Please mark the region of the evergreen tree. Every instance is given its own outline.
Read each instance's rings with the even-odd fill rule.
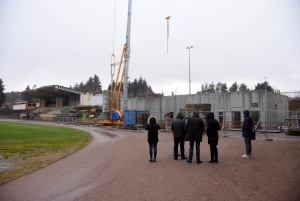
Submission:
[[[237,82],[236,83],[235,81],[229,89],[230,92],[233,92],[238,90],[239,84],[238,86]]]
[[[28,102],[32,102],[32,97],[31,97],[27,95],[22,95],[22,99],[28,101]],[[26,91],[31,90],[29,86],[28,84],[25,90]]]
[[[254,90],[265,89],[266,87],[267,91],[275,91],[273,89],[267,81],[259,83],[256,85]]]
[[[86,89],[84,84],[82,83],[84,82],[81,82],[78,87],[79,91],[86,92]]]
[[[208,86],[207,93],[215,93],[215,86],[213,82]]]
[[[86,92],[92,93],[93,91],[94,81],[92,77],[90,77],[86,83],[85,85],[86,89]]]
[[[228,88],[226,83],[223,83],[221,86],[221,92],[228,92]]]
[[[249,91],[249,89],[243,82],[239,87],[239,91]]]
[[[8,92],[4,95],[6,95],[6,102],[11,103],[15,102],[17,100],[21,99],[20,96],[20,92],[16,92],[12,91],[13,92]]]
[[[221,92],[222,83],[218,82],[216,85],[215,91],[217,92]]]
[[[93,92],[102,93],[102,89],[101,82],[98,76],[95,74],[93,80]]]
[[[202,83],[201,88],[201,93],[208,93],[208,88],[209,88],[207,83],[206,83],[203,85]]]
[[[79,90],[79,84],[77,82],[75,85],[74,83],[73,89],[75,90]]]
[[[6,99],[6,94],[4,93],[5,89],[5,85],[3,83],[2,79],[0,79],[0,109],[3,103],[5,103]]]

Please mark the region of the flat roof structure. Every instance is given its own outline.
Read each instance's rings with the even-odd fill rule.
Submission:
[[[64,86],[54,85],[48,85],[50,86],[45,86],[38,88],[21,92],[21,94],[26,95],[40,99],[43,98],[50,98],[62,96],[73,96],[77,94],[82,95],[80,94],[85,94],[87,93],[83,92],[65,87]]]

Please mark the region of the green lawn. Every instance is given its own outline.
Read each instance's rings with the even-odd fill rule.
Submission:
[[[41,125],[25,123],[5,122],[0,121],[0,154],[2,157],[1,161],[13,163],[13,174],[11,175],[11,170],[4,169],[0,169],[0,183],[4,179],[13,177],[30,170],[34,169],[51,161],[66,155],[73,151],[78,149],[88,142],[90,138],[90,134],[80,130],[70,128],[53,126]],[[15,169],[20,169],[17,174]]]

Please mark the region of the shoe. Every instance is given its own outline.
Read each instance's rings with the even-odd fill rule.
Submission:
[[[250,158],[252,156],[250,156],[246,154],[245,154],[240,157],[245,158]]]
[[[185,162],[192,163],[192,161],[190,160],[188,160]]]
[[[197,160],[197,164],[199,164],[203,162],[201,160]]]
[[[151,160],[154,162],[156,162],[156,159]]]
[[[188,159],[188,158],[184,156],[185,157],[180,158],[183,160]]]
[[[218,163],[218,160],[214,160],[214,163]]]
[[[152,159],[150,159],[149,162],[152,162]]]
[[[211,160],[206,162],[210,163],[215,163],[215,161],[213,160]]]
[[[174,157],[174,160],[178,160],[178,158],[176,157]]]

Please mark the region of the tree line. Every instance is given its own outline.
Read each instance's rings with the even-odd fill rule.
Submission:
[[[197,92],[197,94],[206,93],[226,92],[243,91],[248,91],[250,90],[245,83],[238,84],[235,82],[228,88],[227,84],[219,82],[215,85],[212,81],[211,85],[206,83],[201,85],[201,90]],[[142,96],[154,94],[153,90],[146,80],[141,77],[138,79],[135,78],[132,82],[129,80],[128,87],[128,97]],[[102,86],[99,77],[95,74],[94,76],[89,78],[86,82],[82,82],[74,84],[75,85],[68,88],[84,92],[92,93],[96,94],[97,93],[102,93]],[[0,106],[6,102],[13,102],[17,100],[21,99],[25,100],[29,102],[34,102],[39,100],[29,96],[23,95],[19,92],[10,91],[10,92],[4,93],[5,89],[5,84],[4,86],[3,81],[0,77]],[[274,91],[274,90],[267,81],[256,84],[254,90],[265,89],[265,88],[269,91]],[[111,84],[108,85],[107,91],[111,89]],[[31,90],[28,84],[25,90]],[[123,91],[123,86],[120,90]],[[119,87],[120,83],[116,86]],[[115,83],[112,84],[115,86]]]
[[[128,97],[133,97],[139,95],[152,94],[154,93],[150,85],[148,85],[147,81],[141,77],[137,80],[136,77],[132,83],[129,79],[128,86]],[[109,90],[111,90],[111,84],[109,84],[108,89]],[[118,89],[120,86],[120,82],[119,82],[116,89]],[[115,86],[115,82],[113,82],[113,87]],[[122,85],[121,91],[123,91],[123,87]]]
[[[95,74],[94,76],[89,78],[86,82],[81,81],[80,83],[75,83],[72,87],[70,84],[69,88],[74,90],[78,90],[78,91],[97,94],[98,93],[102,93],[102,87],[101,82],[98,75]],[[135,79],[131,82],[129,79],[128,88],[128,97],[132,97],[137,95],[152,94],[153,94],[153,91],[150,85],[148,85],[147,81],[141,77],[139,79]],[[5,89],[5,85],[3,83],[2,79],[0,79],[0,107],[3,103],[7,102],[11,102],[12,103],[19,99],[25,100],[29,102],[33,102],[38,101],[38,100],[32,97],[22,94],[18,91],[13,91],[5,93],[4,94]],[[31,90],[29,85],[25,88],[25,92],[27,90]],[[110,83],[107,89],[108,91],[112,87]],[[123,91],[123,87],[122,86],[121,91]],[[120,83],[118,83],[118,86],[120,86]]]
[[[227,92],[244,91],[248,91],[250,90],[246,84],[245,83],[237,84],[237,82],[235,82],[228,88],[226,83],[223,83],[219,82],[215,85],[213,81],[211,84],[207,84],[207,83],[201,85],[201,90],[197,92],[197,94],[204,93],[210,93],[223,92]],[[256,85],[254,90],[265,89],[267,89],[267,91],[274,91],[274,90],[267,81],[259,83]]]
[[[102,87],[101,82],[97,74],[93,75],[95,76],[89,78],[86,82],[81,81],[80,83],[75,83],[73,87],[71,86],[68,87],[71,89],[78,90],[78,91],[90,93],[94,93],[94,94],[98,93],[102,93]]]

